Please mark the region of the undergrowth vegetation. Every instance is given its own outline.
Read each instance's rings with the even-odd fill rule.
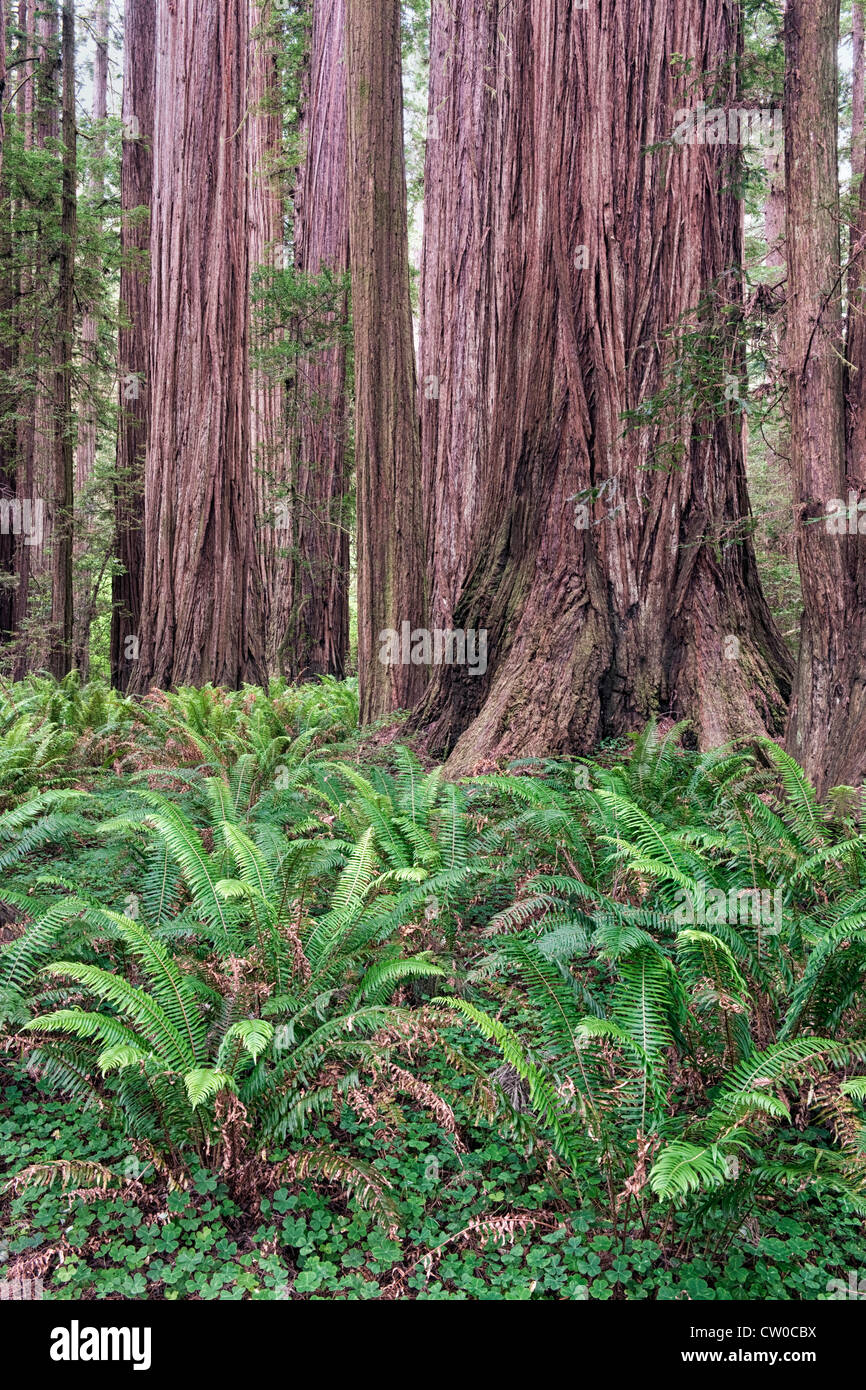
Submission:
[[[35,680],[0,691],[0,1041],[5,1093],[0,1104],[1,1258],[20,1277],[41,1277],[48,1297],[281,1298],[825,1298],[856,1261],[866,1219],[866,844],[854,795],[841,788],[821,806],[799,768],[769,740],[702,754],[684,748],[682,725],[602,748],[594,761],[527,761],[453,785],[401,741],[399,725],[360,732],[352,682],[238,691],[184,690],[135,702],[72,679]]]

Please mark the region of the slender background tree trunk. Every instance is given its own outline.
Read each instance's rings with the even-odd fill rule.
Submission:
[[[866,88],[864,82],[864,16],[862,0],[852,0],[852,126],[851,159],[852,172],[855,177],[862,176],[866,162],[866,146],[864,146],[864,124],[866,124]]]
[[[126,0],[124,33],[123,138],[121,161],[121,239],[120,324],[118,350],[119,404],[115,498],[116,554],[119,566],[112,579],[111,673],[116,688],[127,689],[138,657],[144,565],[143,503],[145,462],[150,416],[150,384],[148,372],[148,346],[150,331],[150,239],[153,166],[153,116],[156,25],[155,8],[146,0]]]
[[[349,532],[343,508],[347,486],[349,416],[347,390],[347,355],[345,345],[339,342],[300,359],[297,370],[297,459],[290,510],[292,524],[285,618],[279,633],[279,668],[289,679],[306,679],[321,674],[345,675],[349,643]],[[340,276],[347,271],[349,246],[345,37],[345,0],[314,0],[311,52],[303,127],[306,151],[296,196],[295,265],[298,272],[316,276],[325,268]],[[339,315],[347,323],[348,298],[343,296]]]
[[[804,603],[798,666],[788,728],[788,747],[823,790],[831,764],[830,730],[851,697],[846,681],[854,597],[849,581],[848,537],[831,532],[827,519],[832,499],[847,499],[839,203],[837,161],[837,82],[836,53],[839,29],[839,0],[789,0],[785,22],[786,76],[785,104],[788,284],[787,361],[798,556]]]
[[[93,474],[98,442],[98,418],[100,391],[99,314],[97,303],[91,302],[85,308],[82,318],[80,348],[83,369],[78,408],[78,437],[75,464],[75,496],[81,500],[76,510],[74,555],[82,557],[92,545],[92,525],[86,498],[81,498]],[[108,0],[98,0],[92,14],[94,53],[92,107],[93,123],[93,154],[95,162],[89,186],[98,227],[102,227],[101,205],[105,191],[105,122],[107,114],[109,12]],[[87,571],[75,586],[74,641],[73,664],[84,682],[89,678],[90,660],[90,630],[95,615],[98,590],[94,576]],[[92,275],[99,268],[91,264],[88,269]]]
[[[77,426],[72,399],[72,388],[75,312],[75,267],[77,210],[75,76],[75,22],[73,0],[64,0],[62,8],[62,200],[58,305],[55,344],[53,432],[54,464],[54,502],[53,533],[51,538],[52,580],[50,671],[59,678],[71,670],[73,655],[73,526],[75,445]]]
[[[7,98],[7,31],[8,11],[6,0],[0,0],[0,322],[4,326],[0,346],[0,503],[12,503],[16,493],[15,420],[16,405],[10,385],[10,376],[15,360],[14,315],[17,296],[12,264],[11,231],[11,205],[7,172],[4,168],[5,145],[7,137],[5,114]],[[15,564],[15,541],[12,526],[0,527],[0,654],[11,639],[15,623],[15,590],[17,582]]]
[[[84,488],[92,472],[97,446],[97,421],[95,415],[95,392],[92,383],[98,364],[98,319],[93,306],[88,304],[83,315],[81,333],[81,355],[88,372],[84,394],[79,409],[79,433],[76,460],[76,486],[79,491]],[[92,111],[94,121],[93,156],[96,161],[92,177],[91,188],[94,203],[98,206],[104,194],[105,180],[102,161],[105,153],[105,134],[104,123],[107,115],[108,51],[109,9],[107,0],[98,0],[93,13],[94,58]]]
[[[251,278],[258,267],[281,266],[284,255],[284,225],[282,195],[279,180],[282,134],[277,46],[280,40],[270,0],[250,0],[249,20],[248,177],[250,250],[249,269]],[[284,417],[284,386],[261,370],[251,371],[250,444],[256,502],[257,550],[261,576],[262,610],[269,669],[276,669],[275,650],[278,638],[274,625],[287,587],[287,562],[281,554],[275,497],[287,489],[290,464]]]
[[[44,244],[53,231],[50,223],[58,217],[58,201],[53,194],[38,206],[30,259],[22,268],[19,295],[19,370],[22,387],[16,448],[18,497],[22,506],[43,504],[41,535],[17,539],[16,566],[19,577],[15,621],[18,634],[14,678],[21,679],[30,671],[48,665],[52,609],[50,548],[55,526],[55,479],[53,400],[53,352],[56,305],[51,306],[50,275],[45,261]],[[56,0],[20,0],[19,23],[24,50],[17,104],[26,149],[41,149],[60,135],[58,115],[59,30]]]
[[[866,466],[866,180],[860,179],[859,200],[850,236],[847,281],[848,308],[844,353],[838,349],[843,333],[839,255],[839,200],[836,156],[838,7],[827,1],[809,8],[789,0],[786,47],[789,76],[786,113],[789,181],[788,235],[791,246],[788,272],[791,428],[798,506],[798,554],[804,599],[800,659],[788,733],[788,749],[802,762],[822,794],[835,785],[859,785],[866,779]],[[863,170],[863,25],[855,4],[855,71],[852,131],[852,172],[856,178]]]
[[[399,708],[411,708],[423,691],[427,673],[421,665],[381,663],[380,634],[408,622],[414,631],[427,623],[419,432],[409,278],[401,73],[400,1],[346,0],[349,170],[349,233],[355,353],[358,635],[358,657],[362,722]]]

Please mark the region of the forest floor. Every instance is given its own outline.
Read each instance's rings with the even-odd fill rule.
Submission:
[[[850,807],[819,808],[800,772],[768,744],[701,755],[682,749],[678,727],[601,749],[596,759],[525,762],[453,787],[402,741],[399,721],[361,736],[352,683],[253,692],[183,691],[137,703],[70,680],[7,687],[0,703],[0,895],[4,907],[0,972],[0,1280],[33,1282],[45,1299],[797,1300],[833,1298],[861,1263],[864,1233],[862,915],[866,845]],[[753,887],[770,911],[746,924],[725,905]],[[683,892],[704,906],[683,921]],[[188,1061],[177,1038],[189,1023]]]

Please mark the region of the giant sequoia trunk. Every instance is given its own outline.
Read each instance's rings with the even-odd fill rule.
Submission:
[[[373,719],[395,709],[411,707],[424,689],[423,666],[378,659],[389,650],[379,639],[384,632],[421,628],[426,621],[419,431],[415,399],[415,366],[410,303],[401,75],[400,0],[346,0],[349,167],[348,196],[355,352],[358,634],[358,654],[362,721]]]
[[[248,0],[177,0],[157,7],[152,219],[149,377],[151,389],[144,504],[145,562],[139,657],[131,682],[132,690],[212,682],[230,687],[266,678],[254,520],[255,505],[250,452],[248,341],[248,228],[246,130]]]
[[[866,315],[863,286],[866,249],[866,181],[862,182],[850,273],[847,347],[843,344],[838,176],[836,156],[838,0],[788,0],[785,29],[787,82],[785,95],[788,276],[788,373],[798,555],[804,602],[799,661],[788,731],[788,746],[823,791],[834,785],[862,783],[866,774],[866,558],[858,500],[866,495]]]
[[[297,466],[292,479],[290,555],[284,619],[279,635],[278,655],[281,672],[291,679],[306,679],[321,674],[345,675],[349,642],[349,535],[344,514],[348,434],[347,352],[340,340],[300,359],[296,374]],[[314,0],[311,52],[304,119],[305,157],[296,194],[295,267],[302,274],[316,276],[325,268],[340,276],[348,269],[347,134],[345,47],[345,0]],[[343,296],[338,317],[345,323],[348,313],[347,296]]]
[[[111,671],[113,684],[124,691],[129,686],[138,654],[144,562],[143,497],[149,414],[148,348],[150,325],[149,257],[153,159],[153,111],[156,15],[151,0],[126,0],[124,29],[123,138],[121,161],[121,235],[120,324],[118,349],[119,403],[115,497],[116,556],[120,567],[112,577]]]
[[[699,0],[596,0],[585,10],[572,0],[535,0],[502,9],[460,1],[433,9],[421,354],[424,472],[436,626],[488,630],[488,671],[457,664],[439,666],[418,718],[436,750],[453,750],[451,768],[458,772],[491,755],[592,749],[601,737],[634,727],[657,709],[691,717],[702,745],[781,723],[790,662],[761,594],[751,542],[739,419],[726,378],[744,377],[732,329],[740,312],[741,211],[736,194],[736,149],[670,141],[678,108],[693,107],[703,94],[693,75],[705,72],[709,106],[729,105],[735,95],[731,61],[738,51],[737,7],[729,0],[709,9]],[[709,375],[676,350],[669,331],[679,324],[702,357],[724,350]]]

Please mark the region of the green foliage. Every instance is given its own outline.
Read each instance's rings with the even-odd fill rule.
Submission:
[[[843,788],[821,805],[799,768],[772,742],[699,754],[684,748],[688,728],[656,729],[580,763],[532,760],[455,787],[400,744],[368,750],[357,734],[357,695],[352,684],[179,692],[134,703],[95,687],[36,680],[4,694],[7,728],[24,718],[65,750],[53,763],[50,740],[29,773],[10,779],[0,820],[1,902],[12,917],[0,949],[0,1028],[28,1068],[11,1109],[30,1136],[7,1162],[14,1231],[51,1231],[64,1188],[87,1194],[76,1238],[82,1250],[97,1210],[119,1254],[105,1257],[118,1289],[186,1297],[377,1297],[399,1267],[406,1297],[714,1297],[822,1297],[842,1269],[864,1207],[866,889],[859,809]],[[169,1249],[125,1234],[127,1210],[178,1188],[194,1210]],[[79,1131],[50,1142],[39,1117],[48,1092],[74,1098]],[[106,1286],[81,1254],[56,1268],[53,1297]],[[799,1263],[786,1288],[768,1274],[767,1259],[787,1240]],[[233,1267],[228,1220],[248,1223],[256,1257]],[[278,1255],[262,1244],[276,1219]]]
[[[761,1195],[781,1185],[809,1182],[843,1191],[858,1210],[864,1205],[866,1130],[853,1102],[862,1100],[859,1078],[846,1078],[866,1060],[866,1021],[863,1017],[863,838],[838,812],[820,805],[800,769],[773,742],[760,742],[752,754],[723,749],[704,756],[680,750],[681,727],[662,737],[650,726],[627,759],[590,769],[591,784],[571,797],[601,874],[536,873],[522,888],[529,911],[509,913],[499,921],[519,933],[502,936],[472,977],[477,986],[500,979],[518,1021],[510,1026],[466,998],[451,1001],[500,1050],[506,1065],[526,1087],[530,1109],[578,1181],[592,1153],[605,1178],[614,1227],[635,1204],[642,1223],[670,1221],[664,1206],[723,1190],[723,1200],[745,1218]],[[824,1096],[823,1117],[838,1144],[799,1145],[793,1158],[777,1159],[777,1125],[795,1133],[794,1111],[803,1098]],[[682,929],[712,892],[724,911]],[[498,791],[525,800],[528,790],[500,778],[485,780]],[[536,804],[562,802],[534,784],[531,795]]]
[[[80,1100],[116,1110],[132,1139],[146,1143],[177,1180],[189,1181],[189,1165],[225,1167],[225,1147],[231,1142],[230,1181],[243,1183],[265,1149],[305,1134],[314,1118],[332,1111],[343,1096],[397,1065],[390,1059],[411,1045],[419,1025],[389,1000],[403,982],[444,974],[429,953],[405,954],[371,905],[380,881],[370,830],[345,849],[285,834],[271,821],[244,821],[228,779],[209,777],[205,782],[213,849],[187,814],[161,793],[133,791],[136,813],[103,821],[98,833],[146,840],[139,921],[80,896],[61,899],[0,955],[3,982],[17,1019],[24,1010],[24,984],[44,985],[46,976],[66,1004],[33,1018],[25,1030],[50,1039],[30,1057],[46,1078]],[[82,924],[110,946],[113,970],[83,958],[43,961],[72,918],[80,944]],[[319,1148],[292,1161],[344,1180],[385,1206],[383,1192],[348,1159]],[[332,891],[323,891],[317,880],[323,868],[330,871],[341,863]],[[225,1108],[228,1092],[239,1100],[238,1112]],[[225,1135],[231,1126],[243,1131],[243,1142]]]

